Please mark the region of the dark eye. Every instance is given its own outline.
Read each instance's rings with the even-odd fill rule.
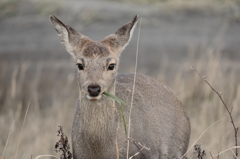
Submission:
[[[114,70],[114,68],[116,64],[111,64],[108,66],[108,70]]]
[[[78,63],[79,64],[75,64],[77,65],[79,70],[84,70],[84,69],[83,65]]]

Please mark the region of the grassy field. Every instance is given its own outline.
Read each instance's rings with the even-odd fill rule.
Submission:
[[[9,55],[0,59],[0,156],[4,156],[7,159],[14,159],[35,157],[39,155],[48,154],[60,156],[54,152],[54,146],[58,139],[55,132],[59,124],[62,125],[66,135],[70,138],[71,132],[71,128],[75,106],[78,95],[78,90],[76,78],[76,65],[69,59],[52,60],[50,59],[33,60],[25,55],[19,55],[18,61]],[[176,63],[179,61],[170,61],[161,63],[159,68],[155,68],[154,72],[159,72],[153,76],[168,83],[178,97],[186,107],[191,123],[192,130],[189,148],[207,128],[215,122],[221,120],[208,129],[206,132],[197,142],[202,144],[202,148],[207,151],[207,158],[211,158],[209,152],[213,155],[235,146],[234,139],[234,132],[228,115],[220,99],[191,67],[199,71],[217,91],[222,92],[222,96],[227,105],[232,111],[233,118],[237,127],[240,126],[240,111],[239,107],[240,99],[240,66],[239,59],[231,60],[222,56],[222,44],[217,41],[210,45],[206,45],[202,48],[189,44],[188,56],[185,63]],[[239,4],[239,0],[212,0],[208,2],[199,0],[193,1],[189,0],[185,3],[181,0],[165,0],[160,2],[170,7],[195,10],[198,8],[204,10],[206,6],[216,6],[216,12],[220,9],[222,14],[225,5],[234,8],[235,4]],[[17,9],[17,4],[15,0],[8,1],[0,1],[0,18],[6,16],[13,16]],[[225,159],[232,158],[233,154],[231,150],[222,153],[219,159]],[[45,3],[42,3],[43,8],[39,12],[46,14],[58,11],[58,8],[44,10]],[[23,129],[22,136],[20,137],[23,121],[28,105],[29,109]],[[239,10],[237,9],[232,12],[236,19],[240,18]],[[141,0],[141,4],[146,4],[156,3],[156,0],[148,1]],[[189,159],[193,154],[192,148],[188,153]],[[218,3],[222,5],[208,5],[212,3]],[[143,73],[146,71],[141,69],[137,71]],[[132,0],[127,2],[136,3],[136,1]],[[133,64],[128,66],[133,69]],[[177,70],[174,66],[178,65]],[[197,158],[196,155],[192,158]],[[195,5],[196,3],[202,5]]]
[[[23,59],[18,62],[11,63],[6,60],[0,62],[1,111],[0,120],[1,133],[0,144],[1,155],[7,142],[4,156],[8,158],[14,158],[15,156],[22,126],[23,120],[28,104],[30,105],[23,132],[17,158],[24,156],[28,159],[30,155],[36,156],[42,154],[55,154],[54,149],[54,145],[57,140],[55,133],[58,125],[62,125],[67,135],[70,136],[71,125],[74,111],[75,103],[78,95],[77,84],[75,77],[75,68],[74,63],[69,60],[63,61],[42,61],[32,62]],[[208,130],[198,141],[207,152],[211,151],[212,155],[234,146],[234,133],[227,113],[223,105],[217,96],[189,66],[191,66],[196,69],[203,75],[207,75],[207,80],[217,91],[222,92],[222,96],[229,108],[233,107],[233,117],[237,126],[240,125],[239,107],[240,97],[240,87],[239,64],[221,58],[221,52],[216,48],[207,48],[205,51],[209,52],[206,57],[199,57],[197,52],[192,48],[189,52],[189,62],[179,68],[175,73],[174,77],[169,77],[168,69],[171,68],[171,63],[164,64],[159,70],[158,78],[167,82],[175,91],[175,93],[185,105],[191,121],[192,128],[192,132],[190,145],[194,143],[200,135],[206,128],[218,120],[224,118]],[[225,152],[222,158],[230,158],[228,156],[232,156],[231,151]],[[192,150],[188,155],[192,156]]]

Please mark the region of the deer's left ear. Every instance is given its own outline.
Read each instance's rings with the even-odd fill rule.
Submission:
[[[119,29],[118,30],[118,31],[114,33],[116,34],[112,34],[103,39],[101,42],[108,46],[111,51],[116,52],[119,54],[121,53],[128,44],[131,39],[132,35],[138,20],[139,16],[137,14],[133,19]]]
[[[85,44],[90,41],[91,41],[88,37],[84,36],[80,33],[76,31],[76,30],[60,21],[60,20],[53,15],[51,15],[50,18],[50,20],[52,24],[57,32],[57,33],[60,38],[61,42],[65,47],[68,52],[74,57],[76,57],[76,55],[79,51],[80,52],[84,45]]]

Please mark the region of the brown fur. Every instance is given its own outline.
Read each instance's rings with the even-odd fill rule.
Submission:
[[[84,51],[82,51],[84,56],[87,57],[93,57],[94,55],[105,56],[109,55],[110,53],[109,49],[106,46],[99,42],[95,42],[91,43],[84,47],[86,48],[82,50]]]
[[[126,158],[126,137],[124,133],[124,128],[118,104],[112,99],[102,94],[103,92],[107,92],[117,96],[130,104],[132,93],[134,74],[117,74],[117,69],[119,61],[119,55],[128,43],[130,39],[138,18],[138,16],[119,29],[116,33],[108,36],[100,42],[94,42],[88,38],[72,30],[54,16],[51,16],[50,19],[65,47],[72,55],[78,64],[82,64],[85,70],[78,70],[79,97],[75,113],[72,129],[73,153],[74,159],[103,159]],[[131,119],[131,128],[130,137],[151,149],[150,150],[141,152],[149,159],[166,159],[181,158],[186,151],[188,146],[190,135],[190,123],[182,104],[172,92],[168,86],[162,82],[142,74],[137,74],[136,79],[132,112]],[[88,91],[88,87],[95,84],[101,88],[100,94],[96,97],[91,97]],[[139,151],[135,144],[130,143],[129,156],[133,155]],[[125,117],[129,117],[129,108],[124,106]],[[113,70],[108,70],[110,64],[116,65]],[[135,157],[135,159],[143,159],[142,154]]]

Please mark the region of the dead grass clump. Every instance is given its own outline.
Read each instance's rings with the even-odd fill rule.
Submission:
[[[63,129],[63,127],[62,126],[58,126],[58,128],[56,132],[57,136],[60,136],[60,140],[55,144],[55,151],[58,152],[62,152],[62,155],[61,153],[60,159],[71,159],[72,157],[72,153],[70,152],[70,148],[68,140],[68,137],[64,134]]]

